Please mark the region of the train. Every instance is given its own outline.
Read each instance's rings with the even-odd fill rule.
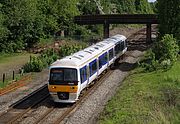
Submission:
[[[81,92],[86,88],[96,79],[102,74],[102,72],[109,68],[114,64],[116,60],[122,56],[127,50],[127,44],[126,40],[127,38],[123,35],[118,34],[116,35],[111,37],[103,40],[71,55],[58,60],[51,64],[49,68],[49,74],[48,89],[51,97],[54,102],[65,103],[75,103],[79,98]]]

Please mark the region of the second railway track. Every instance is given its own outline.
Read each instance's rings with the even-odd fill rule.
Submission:
[[[32,93],[26,97],[19,101],[13,105],[5,112],[0,115],[0,124],[13,124],[26,113],[29,111],[35,106],[44,100],[49,97],[47,86],[48,85],[44,85],[44,86],[37,90]]]

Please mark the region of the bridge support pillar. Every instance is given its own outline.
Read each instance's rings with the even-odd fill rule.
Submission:
[[[104,24],[104,38],[109,38],[109,24],[105,19]]]
[[[147,43],[151,43],[152,39],[151,41],[151,24],[147,24],[146,33],[146,39]]]

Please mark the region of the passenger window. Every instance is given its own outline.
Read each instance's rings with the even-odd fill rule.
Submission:
[[[121,51],[124,49],[124,42],[121,42],[120,52]]]
[[[99,69],[104,65],[107,63],[107,52],[105,53],[99,57]]]
[[[117,55],[119,53],[119,49],[120,45],[119,42],[115,47],[115,55]]]
[[[97,68],[97,61],[95,60],[93,61],[89,64],[90,72],[90,76],[92,76],[95,72],[96,74]]]
[[[99,56],[99,70],[101,68],[103,64],[102,65],[102,60]]]
[[[109,59],[110,61],[113,57],[113,49],[109,50]]]
[[[87,70],[85,65],[84,67],[80,69],[80,71],[81,83],[85,82],[87,79]]]
[[[104,61],[105,63],[103,64],[106,64],[108,59],[107,54],[106,52],[104,55]]]

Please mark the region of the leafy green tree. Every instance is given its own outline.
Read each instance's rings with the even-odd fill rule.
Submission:
[[[149,4],[147,0],[135,0],[135,5],[137,14],[138,13],[144,13],[142,14],[147,13],[153,13],[153,9],[152,9],[150,4]]]
[[[5,20],[5,16],[2,11],[1,11],[0,12],[0,52],[2,52],[6,47],[5,42],[7,38],[8,32],[8,30],[4,24],[6,19]],[[0,11],[2,7],[2,4],[0,4]]]
[[[75,29],[73,29],[74,25],[73,20],[74,16],[79,14],[79,9],[78,11],[77,4],[78,0],[58,0],[60,1],[54,0],[54,7],[55,5],[57,12],[56,10],[55,16],[57,17],[57,21],[59,29],[59,30],[63,30],[67,32],[67,34],[73,30]]]
[[[158,1],[157,6],[158,6],[158,10],[159,24],[160,22],[159,27],[160,37],[164,36],[166,34],[173,34],[178,41],[179,45],[180,45],[180,1],[178,0],[156,0]]]
[[[124,13],[127,14],[131,14],[136,13],[136,9],[134,5],[135,1],[136,0],[117,0],[116,3],[116,4],[118,7],[118,12],[124,14]]]
[[[177,42],[175,38],[174,39],[173,35],[166,34],[160,41],[155,44],[153,51],[155,54],[155,59],[160,61],[161,62],[166,60],[170,60],[173,63],[177,60],[179,48],[177,44]]]
[[[79,0],[78,7],[79,10],[81,15],[97,14],[99,14],[99,12],[97,8],[96,3],[95,4],[94,0]]]
[[[10,33],[7,40],[8,43],[10,48],[12,48],[9,50],[15,51],[24,47],[26,43],[29,47],[29,45],[32,44],[37,41],[42,32],[41,26],[43,26],[39,23],[42,22],[40,18],[39,18],[36,16],[40,13],[39,12],[36,7],[37,3],[37,1],[35,0],[5,0],[3,4],[4,4],[3,10],[7,17],[6,23],[7,27],[10,32]]]
[[[149,13],[153,13],[153,11],[150,5],[147,0],[112,0],[112,2],[116,4],[117,8],[119,13],[124,14],[134,14],[138,13],[142,14]]]
[[[54,4],[53,0],[38,0],[38,10],[40,13],[40,17],[42,18],[42,22],[44,26],[42,27],[45,37],[50,37],[55,34],[55,33],[58,29],[57,14],[56,16],[57,12],[58,14],[56,6]]]

